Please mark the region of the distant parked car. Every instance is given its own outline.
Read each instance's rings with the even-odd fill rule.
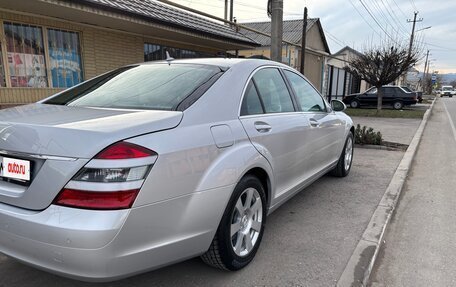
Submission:
[[[399,110],[405,106],[412,105],[417,103],[417,97],[416,93],[411,93],[406,91],[402,88],[398,86],[383,86],[384,91],[382,100],[384,105],[392,105],[394,109]],[[343,102],[348,105],[352,108],[358,108],[362,106],[373,106],[377,105],[377,87],[373,87],[362,93],[351,94],[343,97]]]
[[[409,88],[410,87],[405,86],[401,86],[401,88],[405,90],[405,91],[410,93],[414,93],[416,94],[418,103],[421,103],[423,100],[422,96],[422,92],[414,91]]]
[[[452,97],[452,96],[456,94],[456,92],[454,90],[453,86],[442,86],[441,93],[440,92],[441,97],[446,96]]]

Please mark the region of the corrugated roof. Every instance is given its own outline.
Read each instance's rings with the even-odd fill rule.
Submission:
[[[283,39],[290,42],[300,44],[302,36],[303,24],[303,19],[298,20],[289,20],[283,21]],[[242,29],[239,31],[246,36],[259,43],[263,46],[271,46],[271,38],[263,35],[258,34],[254,32],[249,31]],[[242,23],[240,24],[256,30],[266,33],[271,34],[271,22],[270,21],[266,22],[259,22]],[[307,18],[307,32],[318,20],[318,18]]]
[[[212,36],[238,41],[256,46],[256,42],[226,25],[218,23],[185,11],[151,0],[83,0],[83,2],[93,4],[99,7],[103,7],[113,9],[117,11],[136,15],[146,19],[165,24],[170,25],[194,32],[211,35]]]

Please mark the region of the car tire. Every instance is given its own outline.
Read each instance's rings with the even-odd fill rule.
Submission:
[[[348,135],[349,136],[347,136],[343,150],[336,166],[330,173],[332,175],[338,177],[344,177],[348,175],[351,169],[353,159],[354,147],[354,139],[353,135],[350,131]]]
[[[350,107],[353,108],[359,108],[360,106],[360,104],[358,100],[352,100],[350,103]]]
[[[393,102],[393,108],[396,110],[400,110],[402,109],[404,105],[402,101],[397,101]]]
[[[267,212],[265,190],[262,184],[258,178],[252,175],[245,175],[236,186],[226,208],[214,238],[207,252],[201,256],[202,260],[207,264],[217,268],[231,271],[235,271],[241,269],[250,263],[253,259],[259,247],[263,235]]]

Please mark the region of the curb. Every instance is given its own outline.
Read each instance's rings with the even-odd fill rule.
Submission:
[[[436,99],[434,99],[430,107],[424,114],[423,119],[393,176],[391,181],[370,220],[370,221],[361,238],[354,250],[349,260],[336,285],[337,287],[360,286],[366,286],[370,276],[380,248],[382,244],[386,228],[394,211],[404,184],[408,174],[429,117],[434,105]]]

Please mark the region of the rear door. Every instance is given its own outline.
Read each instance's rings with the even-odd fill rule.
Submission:
[[[383,91],[384,91],[383,98],[383,104],[391,104],[394,100],[396,98],[396,94],[393,87],[382,87]]]
[[[309,120],[296,110],[296,104],[293,100],[285,81],[278,68],[268,67],[255,71],[246,88],[241,108],[240,119],[253,145],[270,163],[274,173],[275,187],[272,204],[276,202],[277,198],[286,193],[301,182],[308,176],[311,167],[306,164],[311,153],[307,146],[309,142],[308,135],[310,129]]]

